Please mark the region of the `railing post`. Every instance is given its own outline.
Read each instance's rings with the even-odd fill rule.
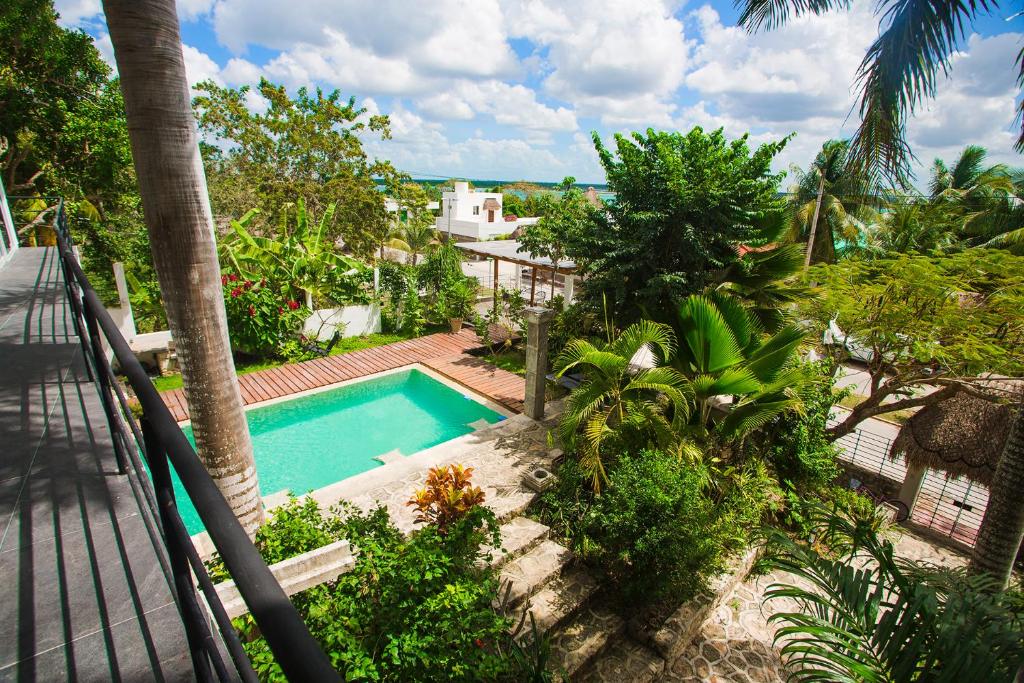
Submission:
[[[72,309],[72,316],[75,332],[81,343],[84,351],[86,338],[82,328],[83,301],[79,294],[78,288],[66,261],[71,255],[70,241],[67,231],[63,227],[57,230],[57,251],[62,273],[65,283],[65,291]],[[88,381],[95,381],[95,377],[88,359],[84,359]],[[61,205],[58,216],[58,225],[61,225],[61,218],[65,214]]]
[[[89,302],[85,301],[85,316],[96,376],[100,387],[100,397],[107,420],[120,474],[125,474],[127,470],[127,456],[124,450],[124,442],[119,438],[120,431],[114,412],[110,375],[107,371],[107,360],[103,350],[95,314]]]
[[[203,636],[196,627],[193,606],[198,608],[187,557],[173,528],[170,516],[177,514],[172,482],[166,453],[147,417],[143,415],[141,421],[148,463],[155,490],[160,518],[178,599],[195,672],[200,681],[212,680],[209,661],[203,643]]]

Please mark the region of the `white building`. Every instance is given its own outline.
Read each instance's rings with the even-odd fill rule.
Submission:
[[[467,182],[455,182],[453,191],[443,191],[440,204],[441,213],[435,222],[436,229],[443,235],[451,234],[455,239],[482,241],[511,233],[519,227],[535,223],[540,219],[518,217],[513,220],[505,220],[502,204],[503,198],[502,193],[496,193],[470,190]]]

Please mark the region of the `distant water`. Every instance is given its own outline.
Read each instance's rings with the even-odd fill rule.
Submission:
[[[515,183],[528,183],[536,186],[545,191],[557,191],[561,184],[557,182],[545,182],[518,180],[471,179],[465,179],[478,189],[488,189],[499,186],[505,186]],[[614,193],[609,190],[607,184],[601,183],[578,183],[574,186],[585,190],[591,187],[595,189],[602,200],[607,201],[615,197]],[[437,184],[444,183],[445,179],[434,179],[412,178],[413,182],[424,184]],[[521,197],[525,197],[525,192],[518,190],[506,190]],[[378,182],[378,189],[384,190],[383,185]]]
[[[486,406],[415,369],[411,369],[250,410],[246,414],[252,439],[261,492],[265,496],[284,490],[300,495],[382,465],[373,458],[396,449],[406,456],[473,431],[469,424],[481,419],[493,424],[505,418]],[[190,535],[203,531],[204,527],[175,474],[174,486],[180,514]],[[184,427],[185,435],[194,443],[191,427]]]

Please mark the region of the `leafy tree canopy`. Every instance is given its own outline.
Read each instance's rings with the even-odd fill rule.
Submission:
[[[561,195],[550,193],[540,195],[542,208],[540,221],[535,224],[527,226],[519,239],[521,246],[519,251],[529,253],[531,257],[546,257],[556,264],[565,260],[565,255],[571,244],[579,242],[594,219],[592,208],[579,188],[573,186],[575,179],[567,176],[562,183],[563,191]]]
[[[998,250],[974,250],[939,258],[905,254],[875,261],[847,260],[831,266],[816,266],[810,277],[821,284],[820,296],[800,303],[801,313],[822,334],[833,319],[848,338],[847,344],[870,349],[870,396],[843,422],[829,430],[833,438],[843,435],[869,416],[935,403],[961,387],[968,388],[990,374],[1020,377],[1024,367],[1024,259]],[[939,390],[927,395],[913,395],[928,386]]]
[[[786,206],[777,191],[783,175],[770,173],[771,160],[782,150],[787,140],[762,145],[751,153],[746,136],[729,142],[720,130],[707,133],[698,126],[688,133],[647,131],[627,137],[617,134],[615,150],[607,149],[595,133],[594,142],[616,199],[583,230],[566,252],[588,276],[585,296],[598,303],[604,294],[615,311],[628,321],[639,317],[643,308],[665,309],[669,302],[699,293],[714,280],[714,274],[739,260],[737,244],[759,240],[764,224],[777,223]]]
[[[225,147],[205,146],[207,166],[213,197],[223,200],[215,203],[214,211],[226,219],[239,218],[242,211],[259,207],[270,226],[278,223],[282,211],[299,197],[314,214],[322,215],[330,203],[336,204],[335,221],[326,231],[330,240],[340,236],[355,253],[368,258],[385,239],[388,226],[383,195],[376,188],[374,177],[383,177],[387,185],[394,188],[400,177],[388,161],[370,161],[359,133],[368,130],[390,138],[389,121],[385,115],[370,115],[351,98],[343,101],[338,90],[327,93],[300,88],[293,99],[283,87],[262,79],[255,92],[269,103],[263,114],[249,108],[250,87],[225,88],[208,81],[196,86],[200,93],[193,101],[201,131]]]

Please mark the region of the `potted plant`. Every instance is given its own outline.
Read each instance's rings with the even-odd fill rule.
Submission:
[[[438,293],[437,309],[440,316],[447,319],[451,327],[452,333],[457,333],[462,327],[464,321],[473,315],[473,306],[475,302],[477,286],[475,280],[467,278],[455,282]]]

